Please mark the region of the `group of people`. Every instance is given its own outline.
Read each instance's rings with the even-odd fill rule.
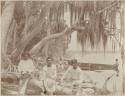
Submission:
[[[20,94],[25,94],[25,89],[26,91],[27,85],[29,80],[32,80],[32,84],[33,84],[38,87],[41,88],[42,92],[40,93],[45,94],[53,94],[57,91],[62,93],[62,92],[66,94],[72,94],[73,92],[72,88],[69,88],[69,86],[74,88],[77,87],[77,89],[81,87],[82,82],[84,81],[83,72],[78,65],[76,59],[72,60],[73,61],[69,64],[65,66],[65,64],[59,64],[57,65],[53,63],[53,58],[51,57],[47,57],[46,60],[46,64],[41,68],[39,68],[39,66],[36,67],[33,61],[28,53],[25,53],[20,61],[18,65],[18,69],[19,73],[21,73],[20,86],[21,86],[19,92],[20,90]],[[65,69],[62,74],[61,78],[59,78],[57,68],[58,70],[63,69]],[[66,86],[68,87],[65,87]]]
[[[53,58],[51,57],[47,57],[46,60],[46,64],[42,67],[44,68],[38,68],[40,69],[36,68],[36,67],[32,59],[31,59],[29,54],[27,53],[25,53],[20,61],[18,65],[18,68],[19,74],[20,72],[23,79],[21,80],[21,84],[22,88],[20,88],[20,93],[24,94],[24,91],[23,91],[25,88],[22,87],[24,86],[26,87],[26,80],[27,78],[27,83],[29,77],[33,79],[33,83],[37,86],[39,87],[45,92],[49,94],[53,94],[55,91],[60,89],[62,92],[62,87],[57,84],[64,82],[65,81],[69,82],[68,81],[69,79],[70,85],[72,81],[72,84],[80,84],[81,81],[82,83],[82,79],[81,75],[82,71],[81,70],[78,66],[77,64],[77,60],[73,60],[71,64],[67,66],[68,65],[64,66],[66,65],[63,66],[63,64],[59,64],[57,65],[53,63]],[[58,73],[57,69],[62,70],[60,69],[64,69],[65,70],[61,77],[62,78],[58,78],[58,74],[56,73]],[[35,74],[37,73],[37,75],[33,75]],[[29,75],[30,73],[30,77]]]

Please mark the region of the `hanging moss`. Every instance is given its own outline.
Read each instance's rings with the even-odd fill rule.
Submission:
[[[81,45],[81,47],[85,46],[85,43],[90,43],[91,47],[94,48],[98,46],[98,45],[102,43],[105,51],[108,39],[105,29],[105,25],[106,26],[108,25],[113,26],[114,29],[116,25],[115,22],[115,14],[117,13],[112,10],[111,9],[113,9],[115,6],[112,8],[111,8],[109,13],[109,10],[106,10],[104,12],[96,14],[98,13],[94,11],[97,10],[95,11],[101,10],[106,7],[112,3],[110,2],[104,2],[104,6],[102,2],[96,1],[96,6],[95,4],[94,6],[95,2],[91,1],[92,2],[86,2],[86,3],[83,8],[82,6],[78,11],[79,15],[80,13],[82,14],[80,18],[81,21],[80,26],[85,26],[84,34],[81,34],[81,32],[78,32],[77,37],[78,37],[78,41]],[[83,21],[85,21],[85,17],[83,17],[87,14],[89,14],[89,24],[83,24]],[[109,22],[106,21],[109,20]],[[86,32],[87,34],[87,35],[85,34]],[[85,35],[86,37],[86,38],[84,37]],[[109,18],[110,16],[110,20]]]
[[[103,12],[99,13],[98,12],[106,7],[111,4],[111,2],[105,1],[80,1],[74,2],[76,1],[69,2],[69,4],[67,4],[63,1],[55,1],[50,8],[47,16],[48,20],[48,24],[50,24],[52,28],[51,27],[52,34],[55,33],[61,32],[61,30],[64,30],[64,27],[59,24],[65,25],[61,23],[64,19],[64,13],[68,11],[70,14],[70,25],[71,25],[77,21],[79,20],[80,21],[78,25],[78,26],[85,27],[85,30],[78,30],[77,36],[78,40],[78,43],[80,43],[82,48],[84,49],[87,43],[91,45],[91,48],[95,48],[97,46],[102,43],[105,50],[108,38],[106,34],[105,33],[105,25],[108,24],[110,27],[115,28],[115,17],[116,11],[115,13],[114,7],[107,10]],[[44,9],[43,11],[41,7],[42,13],[41,11],[41,15],[47,11],[44,12]],[[86,21],[86,16],[88,16],[88,21]],[[107,23],[107,19],[108,17],[109,23]],[[39,9],[40,8],[35,8],[35,10]],[[46,2],[49,3],[53,3],[51,2]],[[45,4],[44,2],[43,4]],[[39,3],[38,4],[39,6]]]

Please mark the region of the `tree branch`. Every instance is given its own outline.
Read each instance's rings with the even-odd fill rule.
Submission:
[[[45,37],[40,41],[30,50],[30,54],[37,54],[41,48],[43,48],[46,43],[52,39],[58,38],[62,36],[67,34],[71,34],[71,32],[73,32],[77,30],[83,30],[86,28],[82,27],[78,27],[74,25],[76,25],[75,23],[72,27],[68,27],[65,29],[63,29],[65,30],[59,33],[50,35]]]
[[[6,1],[5,4],[6,6],[3,11],[1,18],[1,39],[2,43],[1,41],[2,45],[2,49],[1,47],[2,51],[1,50],[2,54],[6,55],[4,54],[6,54],[5,49],[6,40],[7,34],[9,30],[9,28],[11,24],[14,12],[15,4],[15,2],[10,2]]]
[[[109,6],[108,6],[105,8],[97,12],[97,13],[101,13],[105,11],[106,10],[110,9],[111,8],[120,2],[118,1],[116,2],[115,2]]]
[[[86,28],[84,27],[79,26],[72,28],[74,31],[83,30]]]
[[[70,33],[72,31],[71,28],[66,28],[63,32],[55,34],[50,35],[45,37],[40,41],[30,50],[30,54],[34,54],[39,52],[38,51],[42,48],[43,48],[43,47],[48,41],[52,39],[57,38],[66,34]]]

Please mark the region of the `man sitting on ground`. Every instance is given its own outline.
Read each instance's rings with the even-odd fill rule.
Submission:
[[[77,60],[73,60],[72,62],[72,66],[69,66],[69,67],[65,73],[64,74],[61,80],[63,81],[64,80],[70,80],[71,83],[72,81],[75,82],[80,83],[82,80],[82,71],[78,65]]]
[[[22,61],[21,59],[18,65],[18,70],[21,75],[20,80],[20,89],[19,92],[20,90],[20,94],[24,94],[27,86],[27,84],[29,80],[32,73],[34,72],[35,68],[35,67],[31,58],[30,57],[29,53],[26,52],[22,54]]]
[[[66,71],[61,79],[61,83],[63,83],[60,85],[64,86],[62,89],[62,90],[65,94],[69,94],[70,95],[75,94],[71,92],[73,92],[72,88],[76,88],[77,89],[81,86],[79,86],[82,82],[82,71],[79,67],[77,61],[78,60],[73,60],[72,63],[72,65],[69,65],[69,67]]]
[[[56,65],[52,64],[52,59],[53,58],[49,57],[46,59],[47,65],[46,64],[43,68],[44,76],[44,84],[46,88],[46,90],[49,94],[53,94],[54,90],[55,92],[56,82],[56,78],[57,74],[56,70],[57,72]]]

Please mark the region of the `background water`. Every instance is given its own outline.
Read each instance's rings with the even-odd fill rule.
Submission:
[[[119,46],[116,42],[116,47],[114,52],[112,49],[112,42],[109,38],[109,42],[108,40],[105,52],[104,51],[103,45],[99,44],[101,45],[97,48],[91,49],[91,46],[90,45],[86,46],[85,51],[86,49],[86,51],[82,53],[82,49],[80,45],[77,41],[77,32],[73,32],[71,35],[71,41],[69,45],[68,46],[67,52],[66,52],[69,58],[73,59],[77,59],[79,61],[77,62],[90,63],[104,64],[108,64],[110,65],[115,64],[115,59],[117,58],[119,62],[119,66],[118,68],[120,72],[119,71],[119,75],[118,77],[115,75],[110,79],[107,86],[109,90],[116,94],[117,92],[118,96],[121,95],[122,91],[122,79],[123,81],[122,76],[123,78],[122,73],[122,66],[120,50]],[[86,71],[82,73],[86,73],[88,76],[89,77],[94,81],[98,81],[100,85],[104,83],[104,81],[106,78],[106,76],[110,76],[116,72],[112,70],[108,71],[106,70],[102,72],[100,72]]]
[[[68,51],[68,53],[67,51],[68,55],[72,56],[72,58],[74,58],[78,60],[78,62],[90,63],[105,64],[115,64],[115,59],[118,58],[119,62],[119,67],[118,67],[120,72],[118,77],[116,76],[116,72],[112,70],[106,70],[102,72],[85,71],[83,73],[87,74],[87,76],[91,78],[93,81],[97,81],[100,85],[99,86],[103,85],[104,82],[107,77],[113,75],[111,74],[115,74],[109,81],[107,85],[107,89],[108,89],[114,93],[115,94],[116,94],[120,95],[122,91],[122,65],[120,52],[105,52],[107,53],[101,52],[94,52],[96,51],[92,52],[94,51],[85,52],[84,54],[80,51]]]

